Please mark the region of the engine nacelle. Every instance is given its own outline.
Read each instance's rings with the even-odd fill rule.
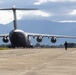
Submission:
[[[57,39],[56,37],[52,37],[51,40],[52,43],[56,43]]]
[[[38,36],[36,40],[38,41],[36,42],[42,42],[42,36]]]
[[[2,39],[4,43],[10,42],[9,41],[7,37],[3,37],[3,39]]]

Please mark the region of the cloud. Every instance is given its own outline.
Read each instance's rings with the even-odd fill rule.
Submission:
[[[47,0],[40,0],[36,2],[35,1],[34,5],[39,5],[43,3],[47,2]]]
[[[73,15],[76,16],[76,8],[75,10],[71,10],[73,11],[69,13],[69,15]]]
[[[13,17],[12,13],[8,11],[0,11],[0,23],[2,24],[6,24],[10,22],[11,20],[12,22]]]
[[[25,17],[32,19],[33,17],[33,20],[36,16],[36,18],[39,17],[49,17],[53,15],[51,14],[49,14],[49,13],[38,10],[36,11],[17,11],[17,20],[21,20],[24,16]],[[0,11],[0,23],[2,24],[6,24],[11,22],[12,20],[13,22],[13,12],[11,11]]]
[[[76,0],[39,0],[35,2],[34,1],[34,5],[40,5],[44,3],[51,2],[76,2]]]
[[[61,21],[57,21],[61,23],[70,22],[68,23],[76,22],[76,20],[65,20]]]
[[[19,0],[2,0],[2,4],[0,4],[0,7],[3,8],[8,8],[9,6],[9,8],[13,6],[14,4],[16,7],[25,8],[29,8],[27,7],[32,8],[37,8],[40,10],[36,11],[17,11],[17,16],[18,20],[22,19],[26,19],[24,20],[29,19],[37,19],[35,18],[40,19],[45,19],[46,20],[47,19],[53,21],[57,21],[57,22],[61,21],[62,22],[63,21],[64,22],[68,21],[66,22],[74,22],[76,19],[75,14],[76,16],[75,12],[76,14],[76,0],[21,0],[23,1]],[[3,11],[5,12],[1,13],[3,15],[0,15],[0,20],[1,18],[0,23],[1,23],[5,24],[10,22],[13,21],[13,17],[12,12],[10,12],[6,11],[8,12]],[[12,18],[11,16],[12,14]],[[7,17],[4,17],[5,16]]]
[[[55,2],[76,2],[76,0],[48,0],[46,1]]]
[[[36,16],[45,17],[49,17],[53,15],[51,14],[49,14],[49,13],[38,10],[34,11],[28,11],[22,12],[20,11],[23,16],[25,15],[26,16],[33,16],[31,17]]]
[[[41,8],[41,9],[46,11],[50,13],[52,13],[54,14],[47,19],[53,21],[58,22],[76,22],[76,1],[72,0],[74,1],[70,0],[71,1],[67,0],[62,0],[65,2],[49,2],[49,1],[43,4],[38,5],[37,7]],[[58,1],[59,0],[57,0],[57,1]],[[67,2],[66,3],[66,1],[67,1]]]

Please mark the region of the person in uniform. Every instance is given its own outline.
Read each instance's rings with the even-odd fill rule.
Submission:
[[[67,50],[67,45],[68,45],[67,41],[65,41],[64,46],[65,46],[65,50]]]

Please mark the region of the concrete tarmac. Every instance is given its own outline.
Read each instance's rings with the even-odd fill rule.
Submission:
[[[6,50],[0,51],[0,75],[76,75],[76,48],[68,48],[68,50],[66,50],[63,48],[48,48],[46,49],[18,49]]]

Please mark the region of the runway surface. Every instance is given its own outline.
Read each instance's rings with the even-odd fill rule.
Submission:
[[[63,48],[52,48],[48,49],[48,48],[46,49],[18,49],[6,50],[0,51],[0,75],[76,75],[76,48],[70,48],[67,50],[66,50]]]

